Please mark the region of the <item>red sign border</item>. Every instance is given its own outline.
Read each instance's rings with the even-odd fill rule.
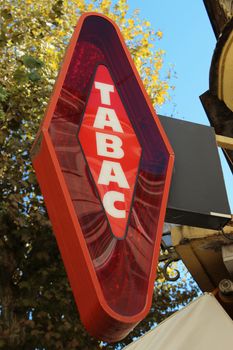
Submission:
[[[150,308],[153,292],[153,286],[156,274],[156,269],[167,203],[174,162],[174,153],[146,92],[120,31],[114,22],[104,15],[93,12],[89,12],[84,14],[80,17],[65,55],[61,70],[59,74],[49,103],[44,117],[32,148],[32,159],[39,183],[42,190],[50,219],[53,225],[57,240],[75,298],[78,302],[78,305],[82,321],[92,335],[100,337],[98,330],[101,325],[111,325],[114,321],[114,326],[117,327],[117,323],[126,330],[122,332],[121,340],[128,334],[130,328],[134,328],[134,326],[146,316]],[[135,316],[122,316],[110,309],[106,303],[93,267],[80,225],[76,216],[73,205],[50,138],[48,130],[69,66],[82,26],[86,18],[91,16],[98,16],[103,18],[112,24],[116,32],[142,92],[144,97],[162,137],[167,150],[170,155],[169,159],[165,184],[158,223],[156,238],[148,287],[147,301],[143,310]],[[70,252],[64,241],[64,230],[69,233],[70,248],[75,249],[77,264],[75,269]],[[59,203],[60,220],[58,223],[56,203]],[[94,308],[90,315],[90,310],[86,308],[86,304],[90,304],[90,301]],[[41,169],[41,157],[46,163],[46,169]],[[109,341],[117,341],[107,337],[103,334],[102,339]],[[83,283],[77,285],[77,280]],[[97,320],[95,316],[95,313],[99,315]],[[53,192],[53,198],[49,193]]]

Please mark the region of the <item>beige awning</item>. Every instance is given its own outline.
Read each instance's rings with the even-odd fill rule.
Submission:
[[[215,298],[215,297],[210,294],[205,294],[189,304],[181,310],[175,313],[148,333],[126,347],[123,350],[211,350],[232,349],[233,345],[233,322]]]

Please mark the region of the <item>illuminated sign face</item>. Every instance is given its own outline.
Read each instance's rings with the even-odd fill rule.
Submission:
[[[113,234],[118,238],[123,238],[126,232],[138,169],[141,153],[141,149],[133,128],[120,98],[119,94],[108,70],[105,66],[99,65],[95,74],[94,80],[84,114],[79,133],[79,139],[92,175],[94,179]]]
[[[72,289],[80,314],[80,318],[91,335],[109,342],[114,342],[124,338],[146,315],[150,308],[153,293],[156,270],[173,162],[173,152],[146,93],[119,31],[115,24],[104,16],[94,13],[82,15],[74,33],[45,116],[32,151],[32,160]]]

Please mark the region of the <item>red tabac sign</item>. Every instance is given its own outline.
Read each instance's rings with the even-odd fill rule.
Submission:
[[[174,158],[172,150],[150,102],[120,33],[115,24],[104,16],[94,13],[89,13],[81,17],[72,38],[50,102],[32,151],[32,160],[65,266],[82,321],[90,333],[100,339],[111,342],[117,341],[125,337],[148,313],[151,303],[158,256]]]

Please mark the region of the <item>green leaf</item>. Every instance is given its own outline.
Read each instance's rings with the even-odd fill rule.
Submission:
[[[18,68],[15,72],[14,74],[14,78],[16,81],[21,83],[22,82],[28,81],[27,80],[28,78],[26,73],[22,69]]]
[[[63,0],[57,0],[53,6],[52,7],[53,12],[55,13],[57,17],[61,17],[63,14]]]
[[[7,91],[4,87],[0,85],[0,102],[5,102],[8,96],[8,92]]]
[[[37,72],[39,71],[32,71],[34,72],[30,72],[28,75],[29,80],[33,81],[31,82],[36,82],[42,79],[41,78],[41,77],[39,73]]]
[[[2,108],[0,106],[0,121],[3,121],[4,123],[5,119],[5,114]]]
[[[30,69],[37,68],[41,68],[43,66],[43,62],[40,60],[31,56],[25,55],[22,57],[22,61],[25,66]]]
[[[7,134],[5,131],[1,130],[0,131],[0,145],[1,145],[5,142]]]
[[[2,47],[6,45],[7,41],[7,39],[4,31],[3,30],[0,34],[0,47]]]
[[[2,9],[1,12],[1,16],[6,20],[10,20],[12,17],[12,15],[9,9],[5,8],[6,9]]]

